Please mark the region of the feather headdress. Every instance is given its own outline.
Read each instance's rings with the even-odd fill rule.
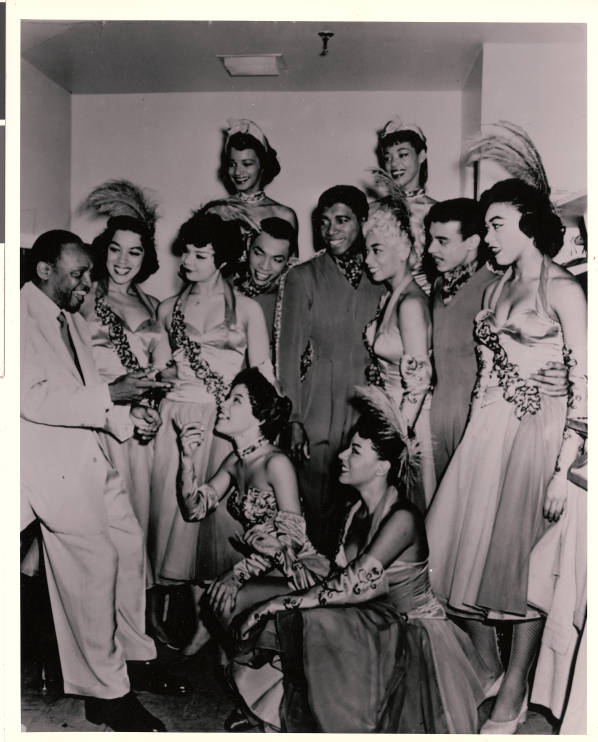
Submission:
[[[144,190],[127,180],[120,180],[116,179],[107,181],[93,189],[79,206],[78,213],[90,212],[96,216],[110,217],[125,216],[133,217],[146,225],[151,235],[155,235],[155,226],[157,218],[157,205],[154,201]]]
[[[227,199],[219,199],[208,202],[200,208],[200,212],[216,214],[224,221],[238,221],[241,227],[257,234],[261,233],[261,228],[259,223],[251,214],[245,203],[239,201]]]
[[[419,445],[413,433],[409,428],[400,410],[393,399],[380,386],[370,385],[365,387],[361,386],[355,388],[355,405],[360,413],[370,416],[375,422],[380,439],[389,442],[396,440],[402,442],[401,451],[397,454],[399,461],[399,465],[397,478],[400,485],[404,488],[407,498],[414,502],[418,502],[417,489],[422,487],[421,472],[421,457]]]
[[[483,131],[468,139],[465,143],[462,161],[465,165],[470,165],[477,161],[484,159],[494,161],[505,169],[511,176],[521,179],[545,195],[550,196],[550,188],[541,157],[529,136],[524,129],[517,125],[507,121],[501,121],[484,126]]]

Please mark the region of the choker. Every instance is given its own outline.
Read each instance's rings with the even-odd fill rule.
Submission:
[[[241,460],[245,459],[254,452],[269,443],[268,439],[263,436],[259,436],[256,441],[252,444],[242,449],[237,449],[237,455]]]
[[[404,191],[407,198],[425,194],[425,189],[422,187],[412,190],[408,191]]]
[[[263,200],[267,197],[264,191],[261,190],[257,192],[252,194],[246,194],[242,192],[238,192],[234,195],[242,201],[248,203],[255,203]]]

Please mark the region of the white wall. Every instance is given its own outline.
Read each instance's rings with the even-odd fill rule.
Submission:
[[[586,53],[583,44],[485,44],[483,50],[482,123],[490,123],[505,119],[521,125],[529,134],[541,156],[555,197],[562,191],[573,192],[585,191],[587,184],[587,146]],[[497,169],[482,168],[481,188],[502,175]]]
[[[481,48],[473,63],[463,89],[462,102],[462,137],[464,142],[468,137],[475,135],[480,130],[481,122],[482,98],[483,63],[483,53]],[[473,178],[473,168],[461,168],[461,187],[463,195],[472,198],[474,193]]]
[[[57,85],[26,61],[22,60],[21,121],[21,246],[30,247],[35,236],[49,229],[69,227],[71,198],[70,177],[71,137],[71,96],[67,91]]]
[[[110,178],[126,178],[155,192],[162,216],[157,232],[161,264],[159,273],[147,281],[146,288],[161,299],[176,290],[176,262],[168,252],[178,227],[189,215],[191,209],[212,198],[226,194],[216,175],[222,142],[222,129],[228,117],[253,118],[264,130],[279,155],[283,170],[267,190],[272,197],[294,208],[299,217],[301,254],[308,255],[312,249],[310,214],[321,191],[339,182],[363,185],[366,179],[365,169],[375,165],[376,130],[395,114],[419,123],[428,137],[430,165],[429,194],[441,199],[460,195],[458,160],[461,144],[461,92],[372,92],[344,92],[181,93],[141,95],[77,95],[72,97],[72,157],[71,202],[73,213],[82,198],[93,187]],[[74,215],[73,230],[90,240],[103,226]]]

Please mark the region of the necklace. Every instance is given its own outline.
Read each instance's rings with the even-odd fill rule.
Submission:
[[[243,201],[247,203],[255,203],[263,200],[267,197],[264,191],[260,190],[252,194],[248,194],[241,192],[235,193],[236,197]]]
[[[241,449],[238,449],[237,452],[238,457],[242,460],[245,459],[254,452],[269,443],[268,439],[261,435],[260,435],[255,442]]]

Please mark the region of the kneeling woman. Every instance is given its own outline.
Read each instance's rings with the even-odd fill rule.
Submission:
[[[328,561],[317,553],[307,538],[299,499],[296,476],[291,462],[274,443],[288,420],[292,408],[288,398],[279,396],[274,387],[255,367],[240,372],[233,381],[230,394],[224,402],[215,430],[233,441],[234,450],[224,461],[209,482],[198,486],[193,462],[196,448],[201,444],[206,431],[199,423],[189,423],[181,429],[180,503],[185,519],[193,521],[201,520],[215,509],[228,492],[227,508],[245,531],[237,537],[236,546],[245,556],[211,585],[207,595],[210,609],[223,625],[227,627],[233,615],[258,602],[290,589],[301,589],[315,584],[315,576],[322,576],[328,573]],[[257,554],[257,545],[266,550],[267,554]]]
[[[482,664],[467,636],[446,619],[444,611],[430,590],[428,575],[428,547],[422,515],[408,500],[406,490],[419,479],[414,471],[413,444],[393,401],[382,390],[372,387],[360,392],[361,415],[348,449],[341,454],[341,483],[353,486],[359,496],[348,516],[336,556],[336,569],[314,587],[271,599],[252,610],[236,629],[242,643],[231,670],[234,678],[244,664],[263,670],[268,660],[285,672],[284,693],[270,693],[273,703],[266,708],[265,695],[259,700],[263,720],[288,732],[340,732],[476,733],[478,727],[477,706],[484,698],[483,685],[488,681]],[[246,696],[248,683],[236,683],[241,694]],[[259,705],[249,703],[254,713]]]

